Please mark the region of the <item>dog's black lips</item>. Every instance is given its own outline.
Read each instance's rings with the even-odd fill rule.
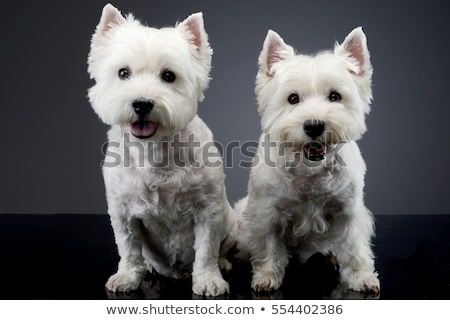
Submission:
[[[306,143],[303,148],[304,153],[306,158],[311,161],[320,161],[324,159],[326,155],[326,145],[316,141],[312,141],[307,143]]]

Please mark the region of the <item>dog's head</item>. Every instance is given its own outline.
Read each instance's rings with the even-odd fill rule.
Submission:
[[[193,14],[174,27],[157,29],[144,26],[130,14],[125,18],[113,5],[107,4],[104,8],[100,21],[92,37],[90,53],[88,59],[88,72],[95,82],[88,95],[92,106],[103,122],[110,125],[120,125],[125,132],[130,132],[136,137],[142,139],[150,138],[157,140],[166,135],[176,133],[187,125],[194,117],[197,111],[197,103],[204,98],[203,91],[208,87],[212,53],[208,41],[208,37],[204,29],[202,13]]]
[[[366,38],[361,28],[356,28],[349,34],[341,45],[336,44],[334,51],[322,52],[314,56],[296,54],[293,48],[285,43],[278,34],[270,30],[267,35],[259,60],[259,69],[256,79],[256,86],[255,90],[259,106],[258,110],[261,117],[262,129],[280,142],[290,142],[299,150],[304,150],[305,156],[310,160],[317,161],[325,158],[327,145],[359,139],[366,130],[365,116],[370,110],[369,104],[372,98],[371,84],[372,68],[366,42]]]

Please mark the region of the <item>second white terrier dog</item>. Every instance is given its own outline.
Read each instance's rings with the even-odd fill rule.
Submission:
[[[101,19],[92,38],[88,72],[97,83],[89,90],[89,98],[93,108],[102,120],[112,126],[108,133],[109,145],[103,169],[109,213],[120,257],[117,273],[111,276],[105,286],[111,291],[127,291],[137,289],[144,277],[147,268],[164,276],[179,278],[187,277],[192,273],[194,294],[216,296],[229,292],[229,284],[223,280],[219,267],[219,252],[221,243],[225,246],[234,244],[230,236],[233,226],[233,211],[226,198],[223,169],[220,161],[215,161],[209,166],[205,164],[204,145],[208,146],[208,154],[218,154],[213,142],[212,133],[197,115],[197,103],[203,99],[203,91],[208,87],[212,53],[204,27],[201,13],[193,14],[175,27],[157,29],[144,26],[130,14],[125,19],[116,8],[109,4],[104,7]],[[222,266],[230,267],[226,260],[221,260]]]
[[[276,32],[268,31],[259,60],[259,69],[256,80],[256,91],[263,132],[251,172],[248,188],[248,196],[236,204],[235,210],[243,213],[243,233],[238,241],[240,249],[249,252],[253,270],[252,288],[257,291],[269,291],[278,289],[282,283],[290,255],[298,255],[303,262],[316,252],[335,256],[340,268],[341,281],[352,290],[379,292],[379,281],[374,270],[374,260],[370,240],[374,233],[373,216],[363,203],[363,190],[366,167],[355,140],[359,139],[366,130],[365,115],[370,111],[372,69],[365,35],[360,27],[349,34],[341,45],[337,44],[333,52],[323,52],[314,56],[298,55]]]

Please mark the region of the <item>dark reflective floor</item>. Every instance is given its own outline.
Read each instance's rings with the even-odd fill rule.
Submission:
[[[202,299],[191,294],[191,280],[174,280],[156,276],[148,275],[140,290],[125,294],[113,294],[106,291],[104,285],[109,276],[116,271],[118,258],[108,215],[13,215],[1,214],[0,219],[0,299]],[[381,289],[380,299],[450,299],[450,215],[417,216],[397,215],[395,216],[376,216],[377,236],[374,242],[374,249],[376,256],[376,268],[380,275]],[[251,273],[248,265],[237,265],[225,277],[230,283],[232,293],[220,299],[318,299],[347,298],[354,299],[375,297],[341,289],[337,284],[336,271],[325,257],[316,255],[304,265],[298,265],[292,262],[287,271],[283,286],[280,290],[270,295],[258,295],[250,290]]]

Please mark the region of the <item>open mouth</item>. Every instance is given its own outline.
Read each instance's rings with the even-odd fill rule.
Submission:
[[[324,159],[326,155],[326,150],[327,148],[325,144],[322,144],[316,141],[313,141],[306,143],[303,148],[304,153],[306,158],[311,161],[320,161]]]
[[[145,139],[151,137],[155,133],[157,128],[157,124],[152,121],[140,120],[135,122],[131,123],[131,133],[136,137],[141,139]]]

